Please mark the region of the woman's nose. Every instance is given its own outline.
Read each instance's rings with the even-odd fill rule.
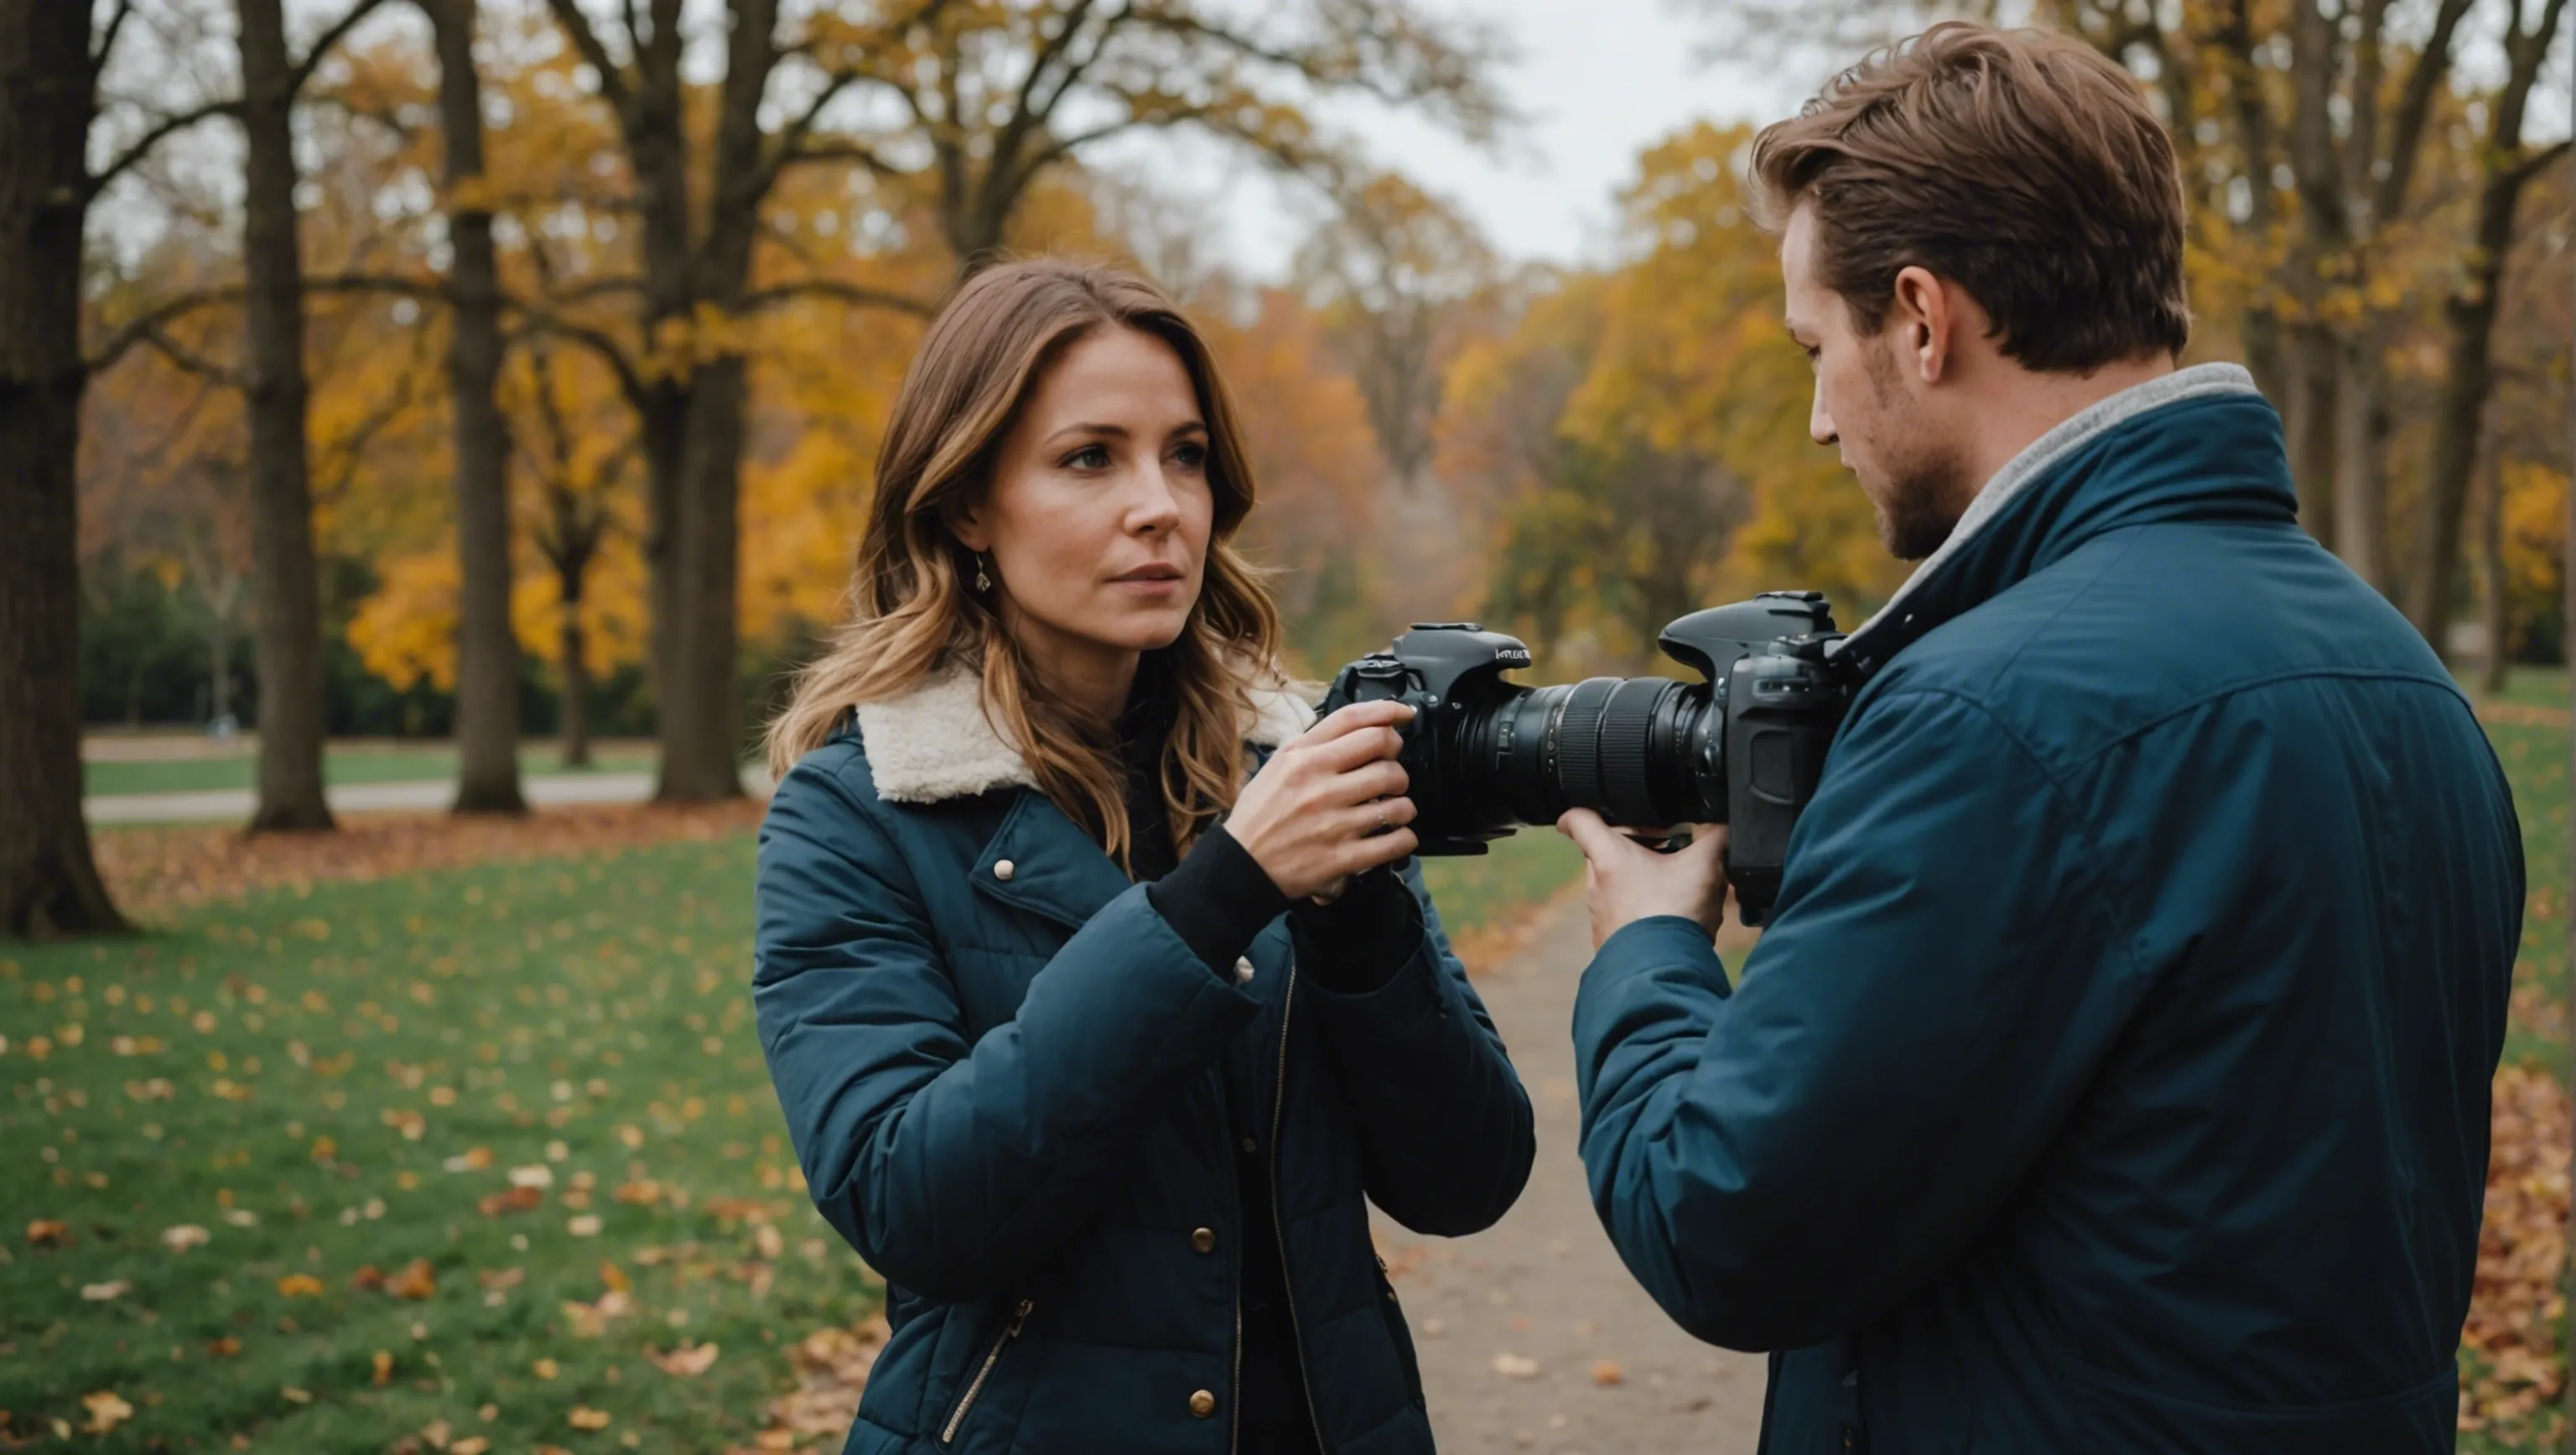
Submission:
[[[1128,521],[1131,532],[1150,533],[1167,530],[1177,526],[1180,516],[1178,495],[1161,462],[1148,462],[1138,473],[1138,484],[1128,507]]]

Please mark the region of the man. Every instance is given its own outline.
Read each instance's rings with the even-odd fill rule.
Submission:
[[[1718,837],[1660,856],[1580,813],[1562,825],[1588,852],[1596,946],[1575,1010],[1584,1155],[1599,1212],[1631,1269],[1680,1323],[1714,1344],[1776,1352],[1764,1439],[1767,1452],[2396,1452],[2453,1448],[2456,1349],[2475,1263],[2490,1105],[2524,893],[2518,830],[2504,781],[2466,700],[2401,617],[2298,529],[2277,416],[2234,366],[2175,367],[2187,335],[2180,186],[2167,140],[2122,73],[2074,43],[1949,24],[1866,63],[1756,142],[1752,169],[1781,232],[1789,330],[1815,361],[1814,438],[1840,448],[1896,554],[1923,564],[1849,646],[1876,670],[1843,725],[1792,844],[1774,917],[1733,991],[1711,944],[1722,893]]]

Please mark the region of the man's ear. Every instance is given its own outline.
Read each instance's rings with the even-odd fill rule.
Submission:
[[[1901,269],[1894,282],[1893,300],[1886,326],[1893,348],[1925,385],[1939,383],[1949,368],[1953,328],[1963,321],[1941,279],[1918,265]]]

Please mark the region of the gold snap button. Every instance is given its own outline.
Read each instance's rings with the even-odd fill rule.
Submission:
[[[1194,1417],[1207,1418],[1215,1412],[1217,1401],[1213,1392],[1203,1389],[1193,1393],[1189,1398],[1188,1406]]]
[[[1003,882],[1010,882],[1015,876],[1015,865],[1012,860],[1004,859],[995,862],[992,872],[997,880]]]
[[[1251,981],[1255,974],[1255,966],[1247,956],[1238,958],[1235,967],[1235,977],[1240,984]]]
[[[1240,1145],[1243,1152],[1249,1154],[1257,1152],[1257,1144],[1254,1138],[1246,1136],[1241,1139]]]
[[[1201,1227],[1191,1233],[1191,1243],[1196,1251],[1203,1254],[1212,1252],[1216,1243],[1216,1236],[1211,1228]]]

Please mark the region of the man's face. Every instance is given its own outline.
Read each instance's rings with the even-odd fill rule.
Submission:
[[[1925,397],[1928,388],[1913,365],[1917,353],[1906,336],[1920,326],[1893,309],[1879,332],[1858,332],[1849,306],[1820,277],[1815,204],[1803,202],[1792,212],[1781,242],[1788,333],[1808,354],[1816,378],[1809,430],[1818,444],[1839,446],[1841,458],[1876,509],[1881,540],[1898,559],[1919,560],[1931,554],[1949,536],[1973,491],[1958,442],[1947,437]]]

